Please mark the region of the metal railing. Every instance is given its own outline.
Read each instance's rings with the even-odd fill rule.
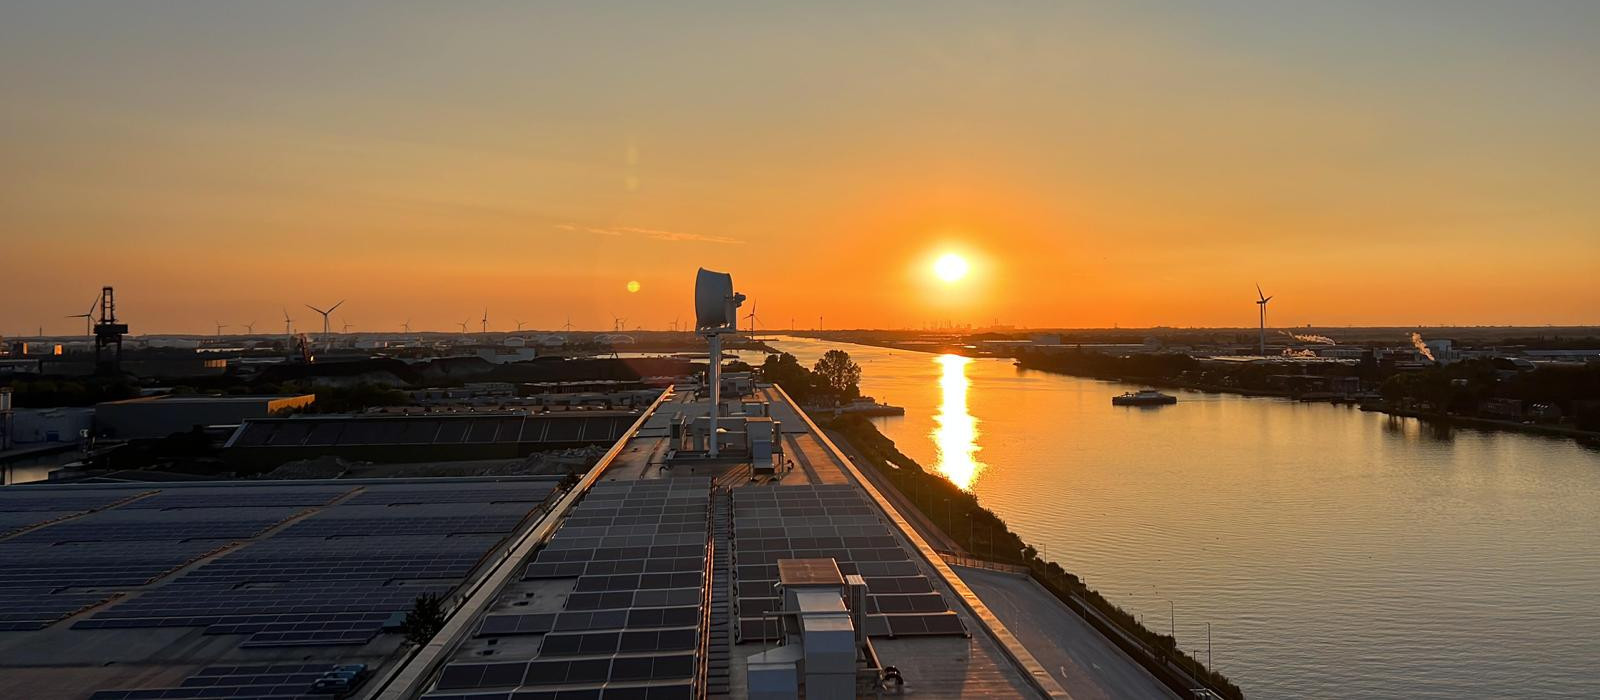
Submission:
[[[1032,573],[1029,567],[992,561],[935,549],[935,550],[948,565],[989,570],[1026,576]]]
[[[713,594],[716,544],[715,539],[715,501],[707,500],[707,525],[706,532],[707,550],[703,568],[703,577],[700,606],[699,635],[696,652],[696,666],[694,680],[695,696],[700,700],[706,700],[708,693],[707,680],[709,672],[709,644],[712,633],[711,618],[713,604],[712,600]],[[716,498],[713,490],[712,498]]]

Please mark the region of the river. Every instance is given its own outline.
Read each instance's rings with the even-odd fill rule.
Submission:
[[[1145,409],[1110,406],[1110,396],[1140,387],[1018,369],[1005,360],[963,358],[785,337],[773,344],[809,365],[828,348],[846,349],[863,369],[862,392],[906,408],[905,417],[878,419],[880,427],[907,454],[973,492],[1030,543],[1157,631],[1174,630],[1181,646],[1205,660],[1208,628],[1214,664],[1253,697],[1595,697],[1600,694],[1600,453],[1563,439],[1455,429],[1328,404],[1178,391],[1179,404]]]

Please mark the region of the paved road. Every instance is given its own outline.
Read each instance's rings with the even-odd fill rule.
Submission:
[[[1177,696],[1081,618],[1028,578],[1019,575],[962,567],[951,567],[954,571],[1075,699],[1110,698],[1173,698]]]

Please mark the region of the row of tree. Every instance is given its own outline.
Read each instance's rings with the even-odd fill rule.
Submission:
[[[800,404],[809,406],[834,405],[845,403],[860,397],[861,367],[844,351],[835,349],[827,352],[808,370],[790,353],[769,354],[759,369],[766,380],[777,384]]]

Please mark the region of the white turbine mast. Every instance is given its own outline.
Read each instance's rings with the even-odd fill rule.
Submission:
[[[1265,314],[1268,302],[1274,297],[1267,296],[1262,292],[1261,287],[1257,283],[1258,299],[1255,303],[1258,303],[1259,321],[1259,354],[1264,357],[1266,354]]]
[[[307,307],[321,315],[323,320],[322,327],[322,337],[325,349],[330,347],[331,339],[330,340],[331,328],[330,315],[345,302],[341,300],[326,310],[325,310],[306,304]]]

